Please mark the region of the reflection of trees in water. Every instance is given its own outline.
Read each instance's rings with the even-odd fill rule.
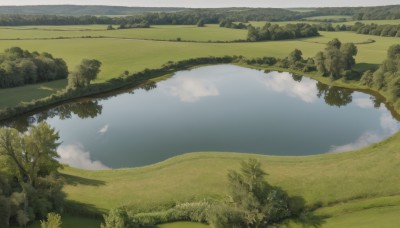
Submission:
[[[18,117],[14,119],[5,121],[0,123],[0,127],[11,127],[17,129],[21,132],[25,132],[31,125],[45,121],[50,118],[58,117],[62,120],[71,118],[74,114],[75,115],[82,119],[90,118],[94,118],[102,113],[103,106],[99,104],[99,99],[100,100],[106,100],[112,97],[115,97],[121,94],[126,93],[127,89],[122,91],[117,91],[113,93],[110,93],[105,96],[96,97],[98,100],[89,100],[77,102],[73,102],[60,105],[56,107],[41,111],[35,114],[25,115]],[[151,81],[131,89],[128,92],[133,94],[136,89],[142,89],[148,91],[155,89],[157,86],[155,82]]]
[[[148,82],[138,87],[147,91],[153,90],[153,89],[157,88],[157,86],[155,82],[151,81]]]
[[[303,77],[302,75],[294,74],[295,73],[291,74],[292,77],[294,81],[299,82],[301,82]]]
[[[327,85],[320,82],[317,82],[316,86],[318,91],[317,96],[319,97],[323,97],[325,101],[325,103],[331,106],[337,106],[339,107],[344,106],[352,102],[352,95],[353,91],[349,89],[332,86]]]
[[[99,104],[99,101],[82,101],[84,102],[67,103],[38,113],[33,115],[26,116],[22,116],[2,124],[3,126],[15,128],[22,132],[26,131],[31,125],[45,121],[50,118],[58,117],[61,119],[67,119],[71,118],[73,114],[77,115],[79,118],[84,119],[89,118],[93,118],[97,116],[102,113],[103,106]]]

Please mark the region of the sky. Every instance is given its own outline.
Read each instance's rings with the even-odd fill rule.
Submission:
[[[62,4],[85,5],[104,5],[127,6],[136,6],[159,7],[189,7],[193,8],[218,7],[239,7],[243,6],[248,7],[268,7],[279,8],[302,7],[329,7],[352,6],[365,6],[388,5],[393,5],[400,4],[400,0],[17,0],[0,0],[0,5],[53,5]]]

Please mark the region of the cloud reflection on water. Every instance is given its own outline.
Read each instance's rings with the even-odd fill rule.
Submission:
[[[329,152],[332,153],[342,152],[349,151],[365,147],[374,143],[381,141],[397,132],[400,128],[400,124],[394,119],[386,109],[382,108],[378,109],[381,111],[380,123],[382,130],[381,134],[374,132],[369,131],[363,133],[356,141],[351,143],[339,146],[332,146]]]
[[[61,163],[70,165],[72,167],[84,169],[89,170],[101,170],[110,169],[110,168],[106,166],[99,161],[92,161],[90,157],[90,152],[85,151],[82,145],[78,144],[72,144],[68,145],[60,145],[57,151],[60,156],[59,161]]]
[[[98,132],[100,135],[103,135],[108,132],[109,126],[109,124],[107,124],[103,126]]]
[[[289,96],[301,99],[305,102],[310,103],[314,102],[319,98],[315,95],[317,94],[317,90],[316,86],[315,81],[309,80],[308,79],[304,80],[300,83],[292,79],[291,73],[285,72],[270,72],[264,81],[266,87],[274,91],[279,92],[283,92]]]
[[[196,76],[186,76],[184,77],[174,77],[168,80],[168,85],[166,85],[166,89],[168,93],[179,98],[183,102],[195,102],[204,97],[217,96],[220,94],[219,91],[215,85],[212,80]]]
[[[359,107],[362,108],[372,108],[374,107],[373,103],[370,99],[366,98],[357,98],[353,99],[354,104]]]

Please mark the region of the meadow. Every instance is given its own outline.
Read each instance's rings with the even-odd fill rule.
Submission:
[[[67,167],[61,171],[67,180],[65,190],[68,200],[85,204],[90,208],[103,213],[116,206],[125,205],[140,208],[145,208],[160,204],[208,199],[223,199],[226,195],[226,174],[228,170],[239,169],[239,162],[252,156],[262,162],[263,168],[268,174],[267,181],[284,189],[291,195],[301,196],[309,206],[320,207],[314,213],[325,217],[323,227],[340,227],[344,226],[359,227],[387,227],[400,226],[400,222],[397,218],[400,211],[400,176],[394,174],[399,173],[400,161],[400,134],[396,133],[393,137],[369,147],[356,151],[338,154],[325,154],[316,156],[284,157],[215,152],[191,153],[169,159],[163,162],[140,168],[94,171],[89,171]],[[246,30],[220,28],[216,25],[209,25],[203,28],[192,26],[154,26],[149,29],[105,30],[105,26],[96,25],[92,26],[42,26],[0,27],[0,50],[14,46],[33,51],[48,52],[57,57],[65,59],[70,70],[84,58],[99,59],[103,64],[102,71],[95,83],[100,83],[118,76],[126,70],[132,73],[146,69],[159,67],[168,61],[176,61],[191,58],[209,56],[242,55],[249,58],[266,56],[285,57],[296,48],[302,50],[304,57],[312,57],[319,51],[324,49],[326,43],[334,38],[338,38],[343,42],[359,42],[357,60],[359,66],[380,64],[385,57],[388,47],[399,42],[398,38],[381,37],[357,34],[350,32],[320,32],[322,36],[295,40],[248,43],[208,43],[208,41],[230,41],[246,38]],[[20,102],[47,96],[66,86],[66,79],[54,82],[0,90],[0,108],[15,106]],[[100,221],[89,219],[67,216],[65,220],[65,225],[85,224],[86,227],[96,227]],[[188,223],[178,223],[161,227],[188,227]],[[176,37],[199,42],[176,42]],[[88,36],[106,36],[112,38],[92,38]],[[71,39],[48,39],[67,36]],[[195,227],[202,227],[198,224],[191,224]],[[365,43],[373,39],[374,43]],[[262,25],[266,22],[258,22]]]
[[[358,48],[359,52],[356,59],[358,63],[380,64],[385,57],[387,48],[391,45],[398,43],[398,38],[363,35],[350,32],[322,32],[320,37],[307,38],[295,40],[261,42],[251,43],[214,43],[163,41],[146,40],[153,39],[161,40],[174,39],[178,36],[184,39],[199,41],[224,39],[228,40],[245,39],[247,32],[243,30],[220,28],[216,25],[199,28],[195,26],[159,26],[147,29],[107,30],[95,31],[102,28],[98,25],[92,26],[60,26],[59,30],[67,31],[55,31],[57,26],[38,26],[16,27],[16,29],[9,29],[9,27],[0,27],[0,37],[8,37],[14,39],[25,37],[40,37],[45,34],[49,37],[57,37],[61,34],[81,37],[88,35],[93,36],[111,33],[118,33],[131,38],[127,39],[117,38],[89,38],[18,40],[0,40],[0,50],[15,46],[32,51],[47,52],[66,61],[71,70],[84,58],[97,59],[104,63],[96,83],[100,83],[120,75],[125,69],[131,73],[141,71],[147,68],[157,68],[169,61],[177,61],[190,58],[211,56],[240,55],[251,58],[253,57],[272,56],[280,58],[286,57],[290,52],[297,48],[302,51],[304,57],[313,57],[318,51],[323,50],[325,44],[334,38],[338,38],[343,42],[352,42],[359,43]],[[48,83],[20,88],[4,90],[0,99],[0,108],[17,105],[19,101],[25,101],[49,95],[51,91],[55,91],[66,85],[65,81]],[[369,40],[373,40],[376,42],[364,44]],[[43,91],[43,86],[52,89]],[[146,32],[141,34],[142,30]]]
[[[383,224],[381,227],[390,227],[394,225],[400,225],[399,220],[395,219],[400,211],[400,192],[398,186],[400,176],[394,174],[399,172],[400,162],[400,155],[397,150],[400,146],[400,133],[375,145],[357,151],[335,154],[326,154],[314,156],[286,157],[213,152],[201,153],[191,153],[169,159],[163,162],[139,168],[98,171],[88,171],[67,167],[62,171],[69,183],[65,188],[69,200],[80,202],[100,211],[123,205],[127,205],[137,208],[145,208],[160,204],[167,204],[173,202],[198,201],[205,199],[223,199],[226,195],[227,180],[226,175],[229,170],[237,170],[241,161],[250,157],[255,158],[262,162],[262,167],[268,174],[266,179],[270,183],[281,187],[293,196],[301,196],[309,206],[321,206],[314,214],[325,217],[324,227],[335,227],[339,224],[352,224],[356,227],[363,227],[371,216],[375,216],[375,221],[369,225]]]

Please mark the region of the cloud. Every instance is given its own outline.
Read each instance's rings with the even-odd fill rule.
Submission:
[[[385,110],[385,112],[383,112],[380,118],[380,124],[383,130],[384,129],[388,134],[389,135],[391,135],[399,131],[400,127],[400,123],[393,118],[389,112],[390,111]],[[383,109],[382,107],[381,110]]]
[[[107,134],[107,132],[109,128],[109,124],[104,125],[98,132],[99,133],[101,134],[99,135],[104,135],[106,132]]]
[[[355,142],[347,144],[340,146],[332,146],[330,151],[328,152],[332,153],[335,153],[349,151],[361,148],[383,140],[384,136],[381,136],[376,134],[372,132],[366,132],[362,134]]]
[[[277,92],[281,92],[286,94],[289,96],[298,98],[308,103],[311,103],[317,100],[317,89],[315,83],[315,81],[311,80],[304,80],[300,83],[293,80],[290,73],[284,72],[282,73],[274,72],[269,73],[264,82],[266,87],[273,90]]]
[[[195,102],[204,97],[217,96],[220,94],[219,91],[213,83],[212,81],[204,78],[193,76],[194,77],[187,76],[181,77],[172,78],[168,81],[168,85],[166,87],[167,92],[173,96],[179,97],[182,102]]]
[[[90,157],[90,152],[88,152],[84,151],[84,149],[82,145],[76,144],[73,144],[69,145],[65,145],[67,146],[62,145],[59,147],[57,151],[60,156],[59,161],[61,163],[67,164],[73,167],[78,168],[89,170],[99,170],[110,169],[110,168],[106,166],[99,161],[92,161]]]
[[[361,148],[383,140],[391,135],[392,135],[398,131],[399,131],[400,127],[400,123],[395,120],[385,108],[380,108],[381,114],[380,119],[380,123],[382,130],[382,134],[378,134],[373,132],[366,132],[361,135],[355,142],[347,144],[340,146],[332,146],[330,152],[334,153],[336,152],[340,152],[349,151]]]
[[[359,107],[362,108],[373,108],[374,106],[371,100],[367,98],[355,98],[357,99],[353,99],[354,104]]]

